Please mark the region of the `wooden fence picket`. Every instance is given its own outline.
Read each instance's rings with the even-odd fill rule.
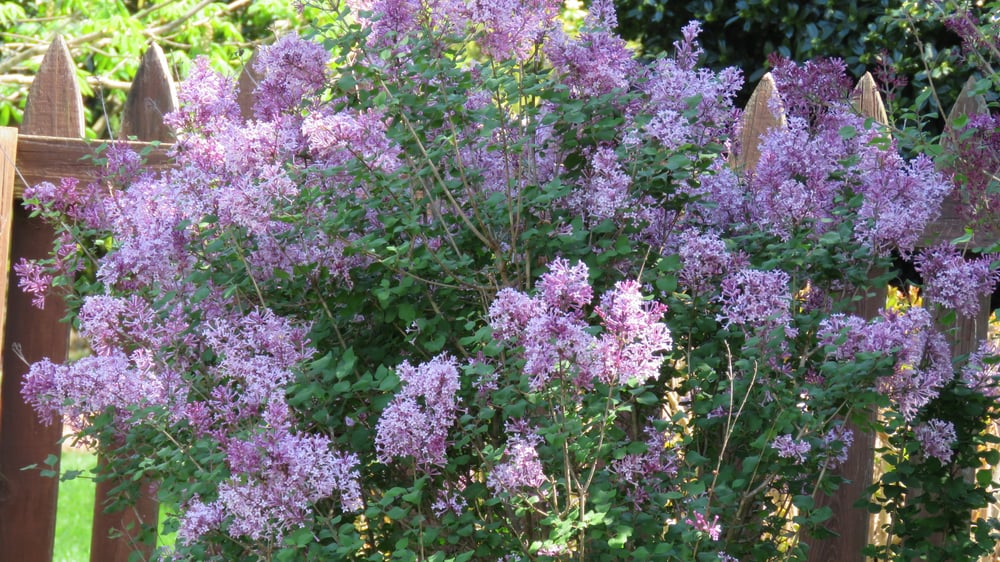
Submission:
[[[12,213],[15,197],[15,184],[18,136],[18,129],[11,127],[0,127],[0,214],[0,272],[7,272],[11,265],[9,264],[12,226]],[[8,288],[8,275],[0,275],[0,304],[6,296]],[[6,323],[6,306],[0,305],[0,334],[3,334]],[[0,400],[0,407],[2,407],[2,400]]]
[[[737,169],[744,170],[751,170],[755,168],[760,158],[759,142],[762,135],[773,129],[786,127],[784,112],[772,74],[766,73],[755,88],[746,105],[740,120],[740,135],[736,159],[734,163]]]
[[[809,539],[808,562],[860,562],[864,560],[863,550],[875,531],[867,510],[854,507],[854,502],[865,496],[867,488],[872,484],[874,476],[874,451],[877,435],[849,422],[848,426],[853,432],[853,442],[845,462],[837,471],[838,475],[846,479],[833,496],[821,495],[815,499],[816,505],[830,507],[833,513],[826,525],[836,532],[837,536],[825,540]],[[850,100],[855,110],[876,126],[888,126],[887,113],[876,83],[870,73],[866,72],[852,91]],[[854,306],[854,313],[867,320],[875,318],[886,304],[887,287],[877,287],[872,291],[859,297]],[[877,414],[872,411],[862,413],[870,420]],[[878,276],[879,272],[873,272],[873,276]]]
[[[2,358],[3,378],[0,393],[0,472],[5,490],[0,502],[0,547],[5,559],[21,562],[51,562],[59,479],[42,477],[37,470],[20,470],[25,466],[42,463],[51,455],[59,458],[62,426],[58,419],[51,419],[47,425],[40,422],[37,413],[20,398],[21,382],[28,369],[22,358],[32,363],[46,357],[55,362],[66,361],[70,325],[60,322],[66,311],[60,299],[48,299],[44,311],[32,306],[32,297],[18,289],[16,276],[11,268],[9,273],[5,331]],[[47,135],[74,138],[83,137],[83,107],[72,61],[66,44],[61,37],[52,42],[30,89],[19,134]],[[30,259],[47,257],[54,243],[54,230],[39,219],[32,219],[22,206],[14,205],[11,214],[12,241],[9,263],[16,263],[22,258]]]
[[[248,120],[253,118],[253,109],[256,100],[255,93],[256,88],[263,76],[256,68],[259,50],[255,49],[241,71],[237,82],[238,92],[238,96],[237,100],[241,110],[241,115],[244,120]]]
[[[134,137],[140,141],[156,141],[169,142],[173,140],[173,134],[163,121],[164,116],[178,107],[176,87],[169,71],[169,67],[162,49],[153,42],[147,49],[142,58],[126,100],[119,136],[122,140]]]
[[[106,513],[105,508],[113,490],[122,483],[113,479],[99,481],[96,486],[90,558],[93,562],[128,562],[131,552],[141,552],[144,560],[152,557],[153,545],[139,540],[144,528],[150,528],[155,536],[159,507],[155,494],[155,482],[142,481],[140,494],[134,506],[118,512]],[[168,142],[173,140],[173,134],[163,122],[163,116],[179,107],[175,84],[170,75],[162,49],[157,44],[151,44],[143,56],[125,103],[119,138],[134,138],[139,141],[159,141]],[[102,458],[98,462],[99,470],[106,465],[106,460]]]

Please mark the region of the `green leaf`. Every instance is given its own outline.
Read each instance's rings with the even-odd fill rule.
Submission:
[[[838,131],[839,136],[844,140],[849,140],[855,138],[857,135],[857,129],[853,126],[848,125],[841,127]]]
[[[964,231],[964,234],[950,241],[950,243],[955,246],[963,245],[972,241],[974,234],[973,229],[966,227]]]
[[[992,469],[984,469],[976,472],[976,481],[979,486],[983,488],[988,488],[992,483]]]

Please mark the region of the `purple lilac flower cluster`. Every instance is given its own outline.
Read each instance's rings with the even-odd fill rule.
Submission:
[[[955,138],[949,141],[955,143],[954,152],[958,157],[945,170],[954,176],[958,185],[961,204],[958,209],[960,215],[968,221],[978,230],[983,229],[993,232],[997,230],[996,223],[997,215],[1000,211],[1000,199],[995,188],[1000,182],[1000,116],[986,113],[969,116],[967,124],[954,132]]]
[[[632,280],[618,282],[613,289],[604,294],[595,310],[605,330],[599,338],[597,352],[603,364],[598,377],[604,383],[614,385],[640,384],[658,378],[664,357],[658,353],[673,349],[673,343],[669,329],[662,320],[667,308],[664,304],[643,298],[639,282]]]
[[[949,244],[940,244],[924,250],[916,255],[914,263],[923,280],[922,297],[929,302],[951,309],[966,317],[974,317],[979,311],[981,298],[992,294],[997,283],[1000,279],[1000,273],[991,267],[991,263],[997,258],[993,255],[987,255],[967,260],[959,249]]]
[[[210,436],[221,445],[231,477],[219,484],[217,498],[209,503],[194,497],[189,502],[191,508],[181,520],[182,540],[192,541],[208,530],[223,528],[233,538],[278,539],[290,529],[304,525],[315,502],[338,494],[344,510],[360,509],[361,498],[357,455],[334,451],[329,437],[294,430],[292,426],[293,411],[285,399],[285,386],[294,376],[293,371],[312,355],[305,328],[294,324],[268,310],[255,309],[243,315],[221,315],[202,324],[202,340],[220,359],[207,373],[217,382],[208,399],[187,402],[180,413],[197,435]]]
[[[844,61],[836,58],[822,58],[810,60],[801,65],[781,55],[773,54],[768,60],[775,82],[780,85],[783,106],[789,115],[797,116],[812,120],[818,119],[828,113],[831,107],[844,104],[850,92],[851,84]]]
[[[542,439],[536,433],[517,428],[508,423],[507,434],[507,442],[502,461],[494,466],[487,477],[487,485],[497,493],[502,492],[513,495],[523,492],[537,489],[547,481],[541,461],[538,454],[537,447],[542,443]]]
[[[641,383],[658,376],[664,357],[658,353],[670,350],[672,345],[669,329],[660,321],[666,309],[664,305],[644,299],[637,281],[621,282],[602,296],[596,311],[605,330],[599,338],[592,335],[584,316],[584,307],[590,303],[593,292],[588,279],[588,268],[581,262],[571,267],[566,260],[556,258],[538,283],[538,294],[533,297],[509,288],[500,291],[489,309],[490,324],[497,338],[516,346],[522,346],[525,361],[524,372],[531,377],[530,385],[533,390],[540,390],[553,378],[560,378],[586,388],[596,379],[608,384]]]
[[[784,125],[766,132],[759,141],[760,158],[753,170],[740,175],[720,167],[689,191],[700,199],[692,216],[723,232],[756,227],[786,239],[799,228],[808,227],[810,236],[821,236],[846,219],[835,210],[854,193],[862,195],[861,207],[852,218],[856,239],[884,256],[895,249],[906,255],[913,251],[927,224],[938,217],[944,198],[953,188],[925,156],[907,162],[899,156],[894,143],[880,137],[881,131],[866,127],[865,120],[848,107],[842,62],[817,60],[802,66],[783,60],[775,70],[775,81],[782,96],[778,103]]]
[[[932,419],[924,423],[918,424],[914,429],[915,438],[921,445],[923,452],[927,457],[936,458],[943,464],[949,464],[954,452],[952,447],[957,439],[954,424],[951,422],[938,419]]]
[[[430,28],[441,35],[466,33],[470,28],[480,30],[479,44],[481,49],[492,58],[527,60],[546,35],[557,27],[560,3],[552,0],[532,0],[528,2],[515,2],[508,0],[493,2],[467,2],[452,0],[436,0],[428,2],[418,2],[414,0],[353,0],[347,4],[369,32],[368,44],[375,49],[390,49],[405,52],[407,43],[398,39]]]
[[[771,447],[776,450],[779,457],[792,459],[797,464],[805,464],[808,454],[812,448],[810,443],[804,439],[797,439],[789,434],[783,434],[775,438],[771,443]]]
[[[833,470],[841,466],[847,461],[849,452],[854,440],[854,431],[843,425],[838,425],[833,427],[823,436],[822,440],[827,452],[826,468]]]
[[[686,523],[696,530],[707,534],[711,540],[716,541],[720,540],[722,529],[721,524],[719,524],[719,516],[715,515],[711,522],[702,512],[694,512],[694,520],[690,519],[685,520]]]
[[[49,272],[47,267],[37,261],[22,258],[13,266],[13,270],[18,280],[18,288],[23,292],[32,296],[32,305],[41,310],[45,308],[46,297],[51,288],[54,276]]]
[[[196,496],[189,501],[181,522],[177,539],[185,543],[193,542],[204,533],[222,528],[222,523],[226,521],[225,531],[234,538],[242,538],[279,540],[287,531],[304,525],[314,502],[339,493],[344,510],[357,511],[362,507],[357,455],[332,453],[329,438],[293,432],[284,426],[257,433],[251,441],[234,441],[230,443],[227,452],[233,477],[219,485],[217,501],[205,502]]]
[[[908,420],[914,419],[921,408],[938,395],[940,389],[955,376],[951,366],[951,352],[945,337],[936,330],[930,313],[922,307],[913,307],[904,312],[883,311],[880,317],[870,322],[855,316],[833,315],[822,321],[818,335],[820,343],[832,350],[832,357],[837,360],[852,360],[860,353],[876,353],[893,356],[896,361],[891,374],[879,377],[878,390],[889,396],[897,410]]]
[[[716,232],[701,233],[693,229],[686,229],[679,237],[678,255],[681,259],[682,267],[678,275],[679,281],[684,287],[695,293],[704,293],[717,287],[720,280],[734,269],[745,267],[745,259],[729,252],[723,239]]]
[[[994,361],[1000,354],[1000,347],[994,339],[987,339],[982,342],[977,350],[971,353],[969,358],[961,373],[961,379],[969,388],[980,392],[987,396],[1000,397],[1000,364]]]
[[[93,417],[112,408],[124,431],[135,421],[131,419],[131,409],[155,406],[169,406],[179,397],[171,391],[169,379],[154,369],[148,350],[137,350],[129,354],[115,350],[106,354],[85,357],[69,365],[54,364],[47,358],[33,363],[23,380],[21,392],[26,402],[32,405],[43,423],[49,424],[60,418],[76,429],[88,427]]]
[[[660,481],[671,478],[678,474],[680,460],[675,449],[668,447],[666,434],[649,425],[645,431],[647,438],[645,442],[646,450],[642,453],[630,453],[612,462],[611,471],[626,488],[626,493],[637,510],[650,500],[652,494],[663,491]]]
[[[622,38],[611,31],[617,26],[617,17],[611,0],[597,0],[591,3],[583,28],[577,37],[568,37],[559,27],[552,31],[552,37],[545,45],[545,52],[557,72],[562,76],[563,82],[583,96],[596,96],[610,93],[616,90],[625,91],[640,70],[640,66]]]
[[[662,58],[657,60],[639,86],[648,97],[648,107],[642,108],[653,118],[641,129],[668,150],[675,149],[687,143],[700,144],[715,141],[721,141],[732,132],[738,112],[734,104],[735,95],[743,85],[743,77],[739,69],[731,67],[716,73],[695,66],[699,55],[703,52],[697,40],[701,30],[700,22],[692,21],[682,28],[682,40],[675,43],[676,54],[675,58]],[[688,104],[697,101],[693,112]]]
[[[404,361],[397,371],[402,383],[402,388],[383,412],[376,427],[375,445],[380,462],[388,464],[395,458],[412,458],[421,470],[428,472],[445,464],[449,429],[454,425],[457,414],[456,394],[459,389],[459,377],[455,358],[443,355],[416,366]]]
[[[624,171],[616,153],[611,146],[601,146],[590,155],[591,172],[585,179],[584,185],[569,196],[567,203],[570,209],[588,218],[595,225],[606,219],[612,219],[621,214],[628,207],[627,203],[631,200],[629,190],[632,180]]]
[[[959,36],[962,40],[962,45],[965,55],[975,60],[983,56],[983,53],[1000,50],[1000,22],[997,22],[995,17],[989,18],[984,15],[982,18],[976,14],[969,8],[964,6],[953,11],[941,5],[941,9],[950,11],[944,19],[945,26]]]
[[[763,271],[749,268],[745,268],[727,275],[721,282],[721,295],[722,309],[718,319],[727,326],[739,326],[748,331],[759,331],[766,334],[777,328],[783,328],[786,337],[794,337],[797,331],[792,324],[791,307],[790,277],[786,272],[777,270]]]

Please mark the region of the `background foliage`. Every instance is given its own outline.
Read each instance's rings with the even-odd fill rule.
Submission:
[[[872,72],[888,92],[902,76],[910,83],[894,93],[898,105],[911,105],[920,93],[930,87],[928,76],[936,80],[935,86],[948,107],[953,102],[970,68],[960,51],[961,38],[946,27],[942,19],[965,6],[977,16],[989,12],[982,3],[950,2],[944,3],[909,0],[881,0],[874,2],[831,0],[798,1],[740,0],[735,3],[709,0],[616,0],[622,36],[639,44],[643,52],[650,55],[670,50],[673,43],[681,37],[681,29],[691,19],[704,22],[704,63],[710,67],[737,66],[743,70],[748,79],[740,99],[745,99],[762,74],[770,68],[768,60],[774,53],[800,62],[819,57],[842,58],[857,78],[867,70]]]
[[[301,14],[286,0],[234,0],[229,2],[197,0],[19,0],[0,2],[0,126],[19,123],[31,80],[54,36],[61,35],[66,40],[78,70],[78,83],[85,98],[87,136],[107,139],[117,129],[118,115],[142,54],[151,42],[160,44],[178,78],[185,76],[192,59],[200,55],[209,57],[213,66],[222,69],[240,69],[254,46],[301,26],[307,14]]]

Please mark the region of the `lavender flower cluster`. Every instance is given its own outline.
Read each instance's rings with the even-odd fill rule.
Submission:
[[[883,311],[880,317],[869,322],[855,316],[833,315],[823,321],[818,334],[821,344],[831,351],[831,357],[836,360],[851,360],[861,353],[875,353],[896,358],[892,373],[881,377],[878,382],[879,390],[889,396],[897,410],[908,420],[914,419],[922,407],[935,398],[942,387],[954,378],[951,362],[951,351],[946,339],[936,328],[928,309],[915,307],[903,312]]]
[[[489,310],[490,323],[496,335],[510,346],[523,348],[524,372],[531,377],[532,390],[540,390],[553,378],[571,382],[583,388],[590,387],[596,379],[608,385],[640,384],[656,377],[665,358],[661,353],[670,350],[673,344],[669,329],[661,319],[667,308],[659,303],[645,299],[636,281],[620,282],[602,296],[595,310],[605,331],[598,337],[592,335],[584,313],[592,298],[593,291],[588,280],[588,267],[581,262],[572,267],[564,259],[555,259],[538,284],[538,294],[533,297],[513,289],[501,289]]]
[[[415,367],[407,363],[402,364],[397,371],[404,386],[383,412],[376,428],[375,444],[379,460],[387,464],[396,458],[411,457],[419,469],[428,472],[445,464],[449,429],[455,422],[458,407],[456,395],[459,388],[459,373],[453,357],[441,356]]]

